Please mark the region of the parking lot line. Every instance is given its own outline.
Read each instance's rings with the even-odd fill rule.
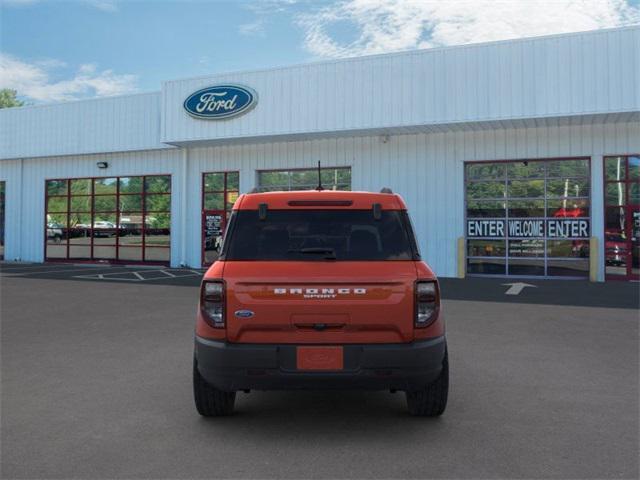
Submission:
[[[60,273],[81,272],[79,271],[86,272],[90,268],[98,270],[121,270],[127,267],[115,267],[103,266],[101,267],[98,266],[94,267],[87,267],[71,269],[38,270],[32,269],[26,269],[8,272],[4,269],[0,269],[0,276],[16,276],[33,275],[53,273]]]

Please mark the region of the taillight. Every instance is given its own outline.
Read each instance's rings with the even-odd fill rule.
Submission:
[[[415,283],[415,328],[423,328],[428,326],[437,319],[440,303],[438,287],[436,281],[419,281]]]
[[[225,328],[225,318],[224,314],[225,306],[225,286],[223,281],[213,281],[203,280],[201,288],[201,306],[202,312],[211,325],[216,328]]]

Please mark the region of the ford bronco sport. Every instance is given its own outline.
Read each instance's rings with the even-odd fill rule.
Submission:
[[[337,388],[405,391],[409,413],[421,416],[438,416],[445,410],[448,392],[448,363],[444,324],[437,278],[420,257],[405,205],[401,197],[385,189],[382,193],[327,191],[253,193],[241,195],[234,205],[219,258],[208,270],[202,282],[196,326],[193,377],[195,401],[198,412],[204,416],[228,415],[233,412],[236,391]]]

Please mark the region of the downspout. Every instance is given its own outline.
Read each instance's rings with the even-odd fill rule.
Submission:
[[[181,189],[182,193],[181,212],[181,256],[180,267],[188,267],[187,260],[187,227],[188,223],[187,218],[189,197],[187,188],[188,186],[187,178],[188,174],[188,148],[184,147],[182,154],[182,170],[181,174],[182,182]]]

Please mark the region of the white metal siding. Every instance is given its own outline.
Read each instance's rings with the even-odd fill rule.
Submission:
[[[81,101],[0,110],[0,158],[12,158],[143,150],[168,147],[160,143],[160,92]]]
[[[171,143],[316,133],[494,121],[543,118],[640,111],[640,26],[620,29],[427,50],[343,60],[261,71],[234,73],[167,82],[162,86],[162,141]],[[223,121],[196,120],[186,114],[182,106],[184,99],[199,88],[224,82],[244,83],[258,91],[259,99],[256,108],[246,115]]]

